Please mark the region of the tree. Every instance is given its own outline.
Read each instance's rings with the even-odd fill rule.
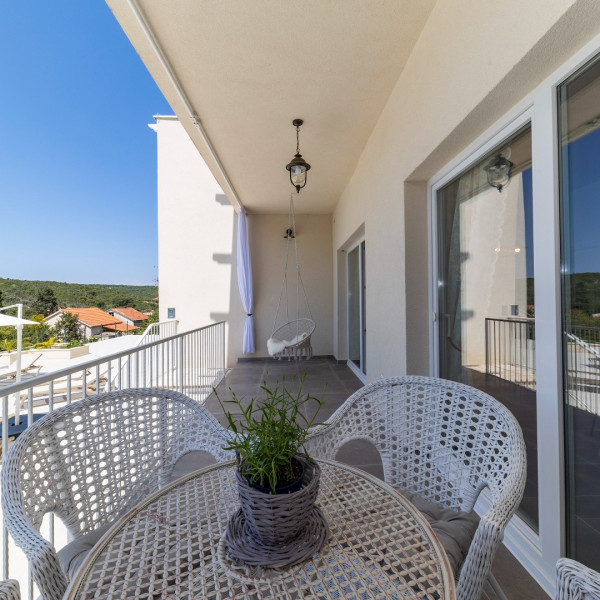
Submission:
[[[40,324],[36,326],[28,326],[23,329],[23,343],[36,344],[48,341],[51,336],[51,327],[44,322],[44,315],[40,314],[36,314],[27,318]]]
[[[81,339],[82,335],[79,323],[78,316],[75,314],[67,313],[63,313],[54,328],[54,336],[61,339],[65,342],[77,341]]]
[[[54,292],[51,287],[45,287],[38,292],[36,298],[30,307],[35,313],[42,314],[46,317],[55,312],[58,308],[58,302]]]
[[[0,307],[4,305],[4,299],[3,294],[1,289],[0,291]]]

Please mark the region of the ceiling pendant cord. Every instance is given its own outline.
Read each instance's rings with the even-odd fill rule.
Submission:
[[[287,279],[289,258],[290,238],[295,235],[295,231],[292,228],[292,217],[290,212],[288,216],[288,230],[292,231],[292,236],[288,235],[286,239],[286,250],[284,272],[277,308],[272,328],[271,337],[272,337],[277,328],[277,324],[282,300],[285,291],[286,303],[286,322],[290,323],[289,314],[289,303]]]
[[[289,316],[288,272],[290,248],[290,240],[294,239],[294,250],[296,266],[296,304],[297,302],[296,326],[297,330],[296,335],[299,336],[300,316],[300,290],[301,288],[305,301],[310,319],[313,320],[312,314],[304,284],[302,280],[298,250],[294,209],[293,202],[293,193],[290,193],[290,206],[288,220],[288,230],[291,230],[292,234],[286,237],[286,253],[283,279],[271,336],[271,338],[277,327],[278,318],[284,293],[286,298],[286,322],[291,323]]]
[[[294,237],[294,243],[297,278],[297,295],[296,293],[297,311],[296,319],[297,327],[297,336],[299,335],[300,313],[300,287],[302,290],[310,319],[313,320],[312,313],[310,309],[310,306],[305,288],[301,275],[301,271],[298,250],[294,210],[293,203],[293,192],[290,195],[290,212],[292,223],[292,229]]]

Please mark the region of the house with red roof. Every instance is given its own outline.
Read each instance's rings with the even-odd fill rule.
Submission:
[[[122,321],[97,307],[83,307],[81,308],[61,308],[47,317],[44,322],[51,326],[55,326],[63,314],[68,313],[76,315],[78,319],[83,336],[87,339],[93,336],[97,336],[101,337],[104,332],[124,332],[136,329],[136,327],[125,324]]]
[[[123,308],[112,308],[107,311],[110,315],[120,320],[124,324],[128,325],[130,330],[144,325],[149,317],[145,314],[132,307],[127,307]]]

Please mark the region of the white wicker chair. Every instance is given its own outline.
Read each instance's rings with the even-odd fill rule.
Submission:
[[[31,426],[12,445],[4,461],[2,472],[2,506],[7,527],[18,545],[24,550],[44,600],[58,600],[62,598],[68,584],[68,576],[61,568],[56,550],[39,532],[45,513],[54,513],[63,521],[73,536],[82,536],[113,520],[140,500],[166,483],[177,460],[189,452],[203,449],[219,461],[233,458],[232,453],[221,450],[227,439],[227,432],[210,413],[196,402],[179,393],[161,389],[127,389],[89,397],[56,410]]]
[[[21,600],[19,582],[13,579],[8,580],[0,581],[0,600]]]
[[[557,561],[556,568],[557,574],[555,600],[600,600],[600,573],[593,570],[572,559],[562,558]]]
[[[485,393],[468,386],[440,379],[413,376],[384,379],[363,387],[350,397],[324,425],[316,427],[306,443],[307,450],[313,456],[334,459],[338,451],[348,441],[360,439],[370,441],[381,454],[385,480],[402,491],[413,493],[446,508],[470,512],[483,488],[489,489],[491,507],[481,518],[463,564],[456,576],[458,600],[479,600],[496,551],[501,542],[506,524],[514,513],[523,495],[526,473],[525,445],[520,427],[512,414],[500,403]]]

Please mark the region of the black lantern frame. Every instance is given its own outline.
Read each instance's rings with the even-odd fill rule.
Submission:
[[[299,132],[300,126],[304,124],[302,119],[294,119],[292,123],[296,128],[297,142],[296,153],[291,161],[286,166],[286,170],[289,172],[290,182],[299,194],[300,189],[305,188],[307,181],[307,173],[312,166],[305,161],[300,153],[299,144]],[[301,184],[298,180],[298,177],[303,177]],[[295,176],[297,180],[293,180]]]
[[[485,168],[488,182],[491,187],[495,187],[500,192],[509,183],[511,176],[511,170],[514,165],[510,160],[500,154],[499,153]]]

